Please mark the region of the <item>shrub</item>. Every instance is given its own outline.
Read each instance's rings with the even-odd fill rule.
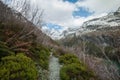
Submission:
[[[76,63],[80,63],[79,59],[74,55],[72,54],[66,54],[64,55],[59,57],[59,62],[62,64],[67,64]]]
[[[104,50],[105,50],[105,53],[108,58],[114,61],[120,62],[119,61],[118,59],[120,58],[120,54],[119,49],[109,46],[106,46]]]
[[[45,69],[48,69],[49,61],[49,52],[44,51],[46,50],[41,50],[39,54],[39,60],[40,58],[39,62],[41,67]]]
[[[60,48],[56,48],[56,52],[54,53],[61,55],[65,55],[63,54],[67,52],[66,51],[59,47]]]
[[[37,74],[38,76],[37,72],[34,62],[29,58],[22,54],[17,54],[19,55],[13,56],[13,55],[5,57],[3,57],[1,62],[0,65],[0,80],[36,80],[37,78]]]
[[[62,65],[63,63],[63,66],[60,71],[60,74],[61,80],[91,80],[89,79],[95,77],[93,72],[86,67],[86,65],[79,61],[79,60],[75,55],[71,54],[66,54],[59,57],[59,61]]]
[[[104,46],[104,49],[102,49],[102,47],[93,43],[89,42],[86,43],[86,53],[96,56],[97,57],[103,58],[106,59],[106,55],[110,60],[117,61],[118,62],[118,60],[120,57],[119,49],[116,48],[111,46]],[[103,54],[103,51],[104,51],[105,54]],[[102,50],[104,50],[102,51]]]
[[[4,43],[0,41],[0,59],[3,57],[8,56],[13,54],[15,53],[11,51]]]
[[[88,70],[86,67],[81,65],[77,63],[71,63],[73,64],[64,65],[61,69],[60,74],[61,80],[88,80],[92,77],[94,77],[94,76],[93,72],[89,71]]]
[[[104,55],[103,55],[101,50],[100,47],[95,44],[91,42],[87,42],[86,44],[86,48],[85,49],[86,53],[93,55],[97,57],[99,56],[100,57],[104,57]]]
[[[35,59],[39,64],[42,68],[47,70],[48,69],[49,61],[49,57],[50,53],[48,49],[42,46],[38,46],[38,47],[31,48],[31,50],[33,54],[33,55],[35,58]]]

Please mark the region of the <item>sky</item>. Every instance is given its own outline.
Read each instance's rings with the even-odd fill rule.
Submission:
[[[83,22],[84,22],[91,19],[96,18],[107,15],[108,13],[116,11],[120,5],[120,0],[30,0],[33,5],[37,5],[39,8],[44,10],[44,13],[42,18],[43,22],[43,30],[49,30],[53,32],[58,32],[60,33],[61,32],[66,29],[69,28],[73,28],[82,26]],[[59,34],[57,33],[55,33],[57,34]]]
[[[46,29],[47,29],[47,28],[51,30],[53,29],[54,31],[58,29],[55,29],[53,25],[59,25],[59,27],[61,26],[62,28],[59,28],[60,33],[61,32],[63,31],[60,31],[68,28],[71,28],[80,27],[83,23],[84,22],[91,19],[96,18],[103,16],[104,16],[110,12],[114,12],[115,11],[120,7],[120,0],[34,0],[34,2],[36,2],[43,10],[44,8],[44,13],[43,20],[44,20],[46,24],[53,24],[52,26],[50,25],[42,27]]]

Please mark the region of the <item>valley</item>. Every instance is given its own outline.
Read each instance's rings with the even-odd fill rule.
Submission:
[[[51,32],[49,31],[45,31],[47,32],[42,31],[43,24],[42,23],[42,19],[41,14],[42,16],[43,12],[36,8],[31,12],[32,11],[28,12],[26,11],[32,10],[30,3],[29,5],[27,1],[24,2],[24,6],[20,7],[20,11],[15,10],[14,8],[7,4],[6,5],[4,1],[0,1],[0,80],[120,80],[120,7],[115,11],[107,14],[107,15],[98,18],[94,18],[90,20],[83,22],[83,23],[80,27],[67,28],[63,30],[61,34],[56,34],[58,38],[60,39],[54,39],[50,36],[56,35],[55,34],[51,35],[50,34],[55,31],[51,28]],[[60,28],[56,25],[57,29],[59,29]],[[49,37],[48,35],[49,32]]]

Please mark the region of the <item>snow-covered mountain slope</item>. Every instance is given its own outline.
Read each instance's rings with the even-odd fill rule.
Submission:
[[[108,27],[109,25],[109,27],[113,26],[117,26],[120,25],[120,8],[115,12],[109,13],[108,15],[100,18],[95,18],[97,19],[90,20],[86,22],[82,25],[83,28],[94,29],[99,28]]]
[[[108,28],[114,28],[114,26],[120,26],[120,6],[116,12],[112,12],[105,16],[98,18],[97,18],[84,22],[83,25],[78,28],[77,26],[77,28],[73,28],[63,31],[62,35],[63,33],[65,38],[65,36],[69,37],[72,37],[74,35],[80,35],[91,32],[98,30],[100,30]]]
[[[63,37],[64,36],[60,34],[64,31],[63,28],[59,28],[58,25],[51,25],[55,27],[49,27],[46,25],[45,25],[41,27],[43,28],[41,29],[43,33],[44,33],[49,36],[53,39],[59,39]]]

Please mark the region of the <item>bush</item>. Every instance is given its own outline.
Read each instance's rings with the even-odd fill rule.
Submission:
[[[105,49],[105,53],[108,58],[114,61],[115,61],[119,62],[120,54],[119,49],[109,46],[106,46]]]
[[[86,67],[81,65],[77,63],[71,63],[73,64],[64,65],[61,69],[60,74],[61,80],[88,80],[92,77],[94,77],[94,76],[93,72],[89,71],[88,70]]]
[[[59,47],[57,48],[56,49],[55,53],[61,55],[65,55],[63,54],[67,52],[66,51]]]
[[[44,69],[48,69],[49,63],[49,52],[44,51],[46,50],[41,50],[39,54],[39,57],[40,61],[39,59],[40,66]]]
[[[13,55],[5,57],[3,57],[1,62],[0,65],[0,80],[36,80],[38,76],[37,71],[37,70],[33,61],[29,58],[22,54],[17,54],[19,55],[13,56]]]
[[[79,61],[79,60],[75,55],[71,54],[66,54],[59,57],[59,61],[62,65],[63,63],[63,66],[60,71],[60,74],[61,80],[91,80],[89,79],[95,77],[93,72],[86,67],[86,65]]]
[[[110,60],[119,62],[119,60],[118,60],[120,58],[120,53],[118,48],[112,47],[112,46],[104,46],[103,49],[102,49],[102,47],[98,45],[95,44],[90,42],[88,42],[86,43],[86,53],[96,56],[97,57],[103,58],[106,59],[106,55]],[[105,54],[103,54],[103,51],[104,51]],[[104,50],[102,51],[102,50]]]
[[[100,57],[104,57],[104,55],[103,55],[101,50],[100,47],[95,44],[91,42],[87,42],[86,44],[86,48],[85,49],[86,53],[93,55],[97,57],[99,56]]]
[[[0,59],[3,57],[8,56],[13,54],[15,53],[11,51],[4,43],[0,41]]]
[[[38,47],[31,48],[31,52],[32,50],[33,56],[36,58],[33,60],[36,60],[42,68],[47,70],[49,65],[49,57],[50,53],[48,49],[42,46],[38,46]]]
[[[59,62],[62,64],[67,64],[76,63],[80,63],[79,59],[74,55],[72,54],[66,54],[64,55],[59,57]]]

